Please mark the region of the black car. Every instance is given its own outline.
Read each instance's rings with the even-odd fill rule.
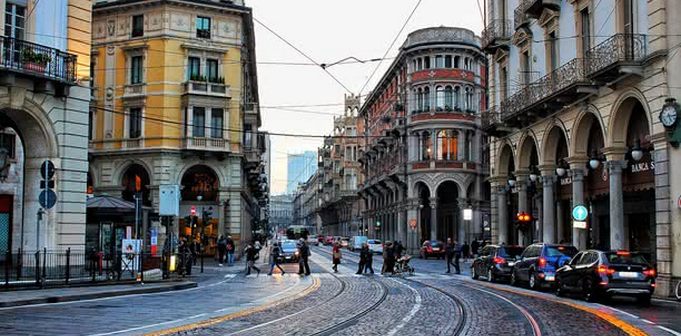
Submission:
[[[528,283],[531,289],[538,289],[546,285],[552,285],[555,281],[555,271],[571,260],[579,252],[574,246],[558,244],[537,243],[531,245],[526,248],[520,258],[516,262],[513,268],[511,276],[511,285],[519,285],[521,282]]]
[[[284,240],[280,242],[281,252],[279,258],[281,262],[297,262],[299,257],[299,250],[297,246],[297,242],[293,240]]]
[[[590,250],[579,253],[567,264],[557,270],[556,275],[556,294],[560,296],[566,293],[579,293],[586,301],[594,301],[601,297],[620,296],[634,296],[642,304],[649,304],[656,285],[655,283],[656,271],[641,254],[624,251],[604,251]]]
[[[471,268],[471,272],[473,279],[477,279],[481,276],[485,277],[488,281],[493,282],[502,279],[509,279],[511,276],[511,272],[518,256],[522,254],[524,249],[522,246],[488,245],[481,249],[478,257],[473,260]]]

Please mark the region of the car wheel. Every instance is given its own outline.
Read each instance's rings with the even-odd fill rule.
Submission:
[[[479,277],[477,273],[476,269],[473,265],[471,268],[471,271],[472,279],[477,280]]]
[[[515,270],[513,270],[511,274],[510,284],[513,286],[518,286],[518,281]]]
[[[529,288],[533,290],[537,290],[539,284],[535,274],[534,272],[531,272],[529,276]]]
[[[492,282],[492,283],[496,281],[492,268],[490,268],[487,273],[487,278],[488,282]]]
[[[651,295],[644,295],[637,297],[637,302],[639,305],[647,307],[648,306],[651,304]]]
[[[595,290],[593,286],[593,282],[591,279],[587,279],[584,283],[583,288],[583,297],[585,301],[590,302],[595,302],[596,300],[596,295]]]

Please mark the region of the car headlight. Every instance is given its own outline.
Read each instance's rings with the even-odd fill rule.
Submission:
[[[299,251],[296,251],[294,254],[297,256],[298,254],[299,256]]]

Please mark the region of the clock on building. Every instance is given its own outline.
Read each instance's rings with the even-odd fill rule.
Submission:
[[[664,127],[671,128],[676,124],[678,118],[679,110],[679,106],[673,98],[668,98],[660,114],[660,120]]]

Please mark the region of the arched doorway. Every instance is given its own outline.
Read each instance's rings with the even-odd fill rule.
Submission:
[[[417,193],[419,201],[419,213],[418,217],[419,221],[420,236],[418,246],[424,241],[430,239],[431,226],[431,222],[430,191],[427,185],[422,182],[418,182],[415,186]]]
[[[135,202],[135,195],[139,193],[142,197],[142,204],[145,206],[151,206],[151,196],[149,188],[150,184],[150,178],[146,168],[139,164],[132,164],[126,168],[121,180],[121,184],[123,188],[122,195],[123,199],[130,202]]]
[[[458,196],[459,198],[458,185],[452,181],[445,181],[438,186],[436,191],[437,197],[437,237],[439,240],[446,241],[446,238],[451,238],[455,239],[454,241],[462,242],[467,237],[457,237],[460,231],[458,230],[460,223],[459,219]]]
[[[497,237],[497,243],[511,244],[516,241],[516,236],[514,228],[515,216],[518,211],[517,195],[514,191],[516,180],[514,175],[515,167],[514,155],[509,143],[502,147],[499,157],[497,169],[501,184],[499,186],[497,197],[497,214],[498,218]]]
[[[541,239],[541,229],[540,224],[536,219],[541,217],[542,200],[541,195],[541,182],[540,178],[538,149],[534,137],[529,135],[524,138],[518,156],[519,171],[523,173],[522,181],[518,180],[517,184],[518,212],[524,212],[531,215],[532,221],[528,223],[522,222],[517,222],[515,226],[518,245],[526,246],[530,243]]]
[[[553,126],[548,132],[544,144],[544,151],[542,159],[545,166],[555,167],[555,171],[550,171],[548,177],[556,177],[549,183],[543,183],[543,188],[542,193],[543,199],[542,214],[543,218],[542,233],[542,240],[547,243],[566,242],[572,242],[571,216],[572,181],[569,174],[569,167],[568,163],[569,151],[567,138],[563,129],[557,126]]]
[[[188,169],[183,175],[181,181],[181,194],[182,198],[181,205],[181,213],[186,215],[180,217],[180,235],[202,243],[204,255],[213,255],[217,246],[217,240],[220,235],[226,233],[220,231],[219,225],[220,221],[219,211],[219,180],[214,170],[208,166],[202,165],[195,165]]]

